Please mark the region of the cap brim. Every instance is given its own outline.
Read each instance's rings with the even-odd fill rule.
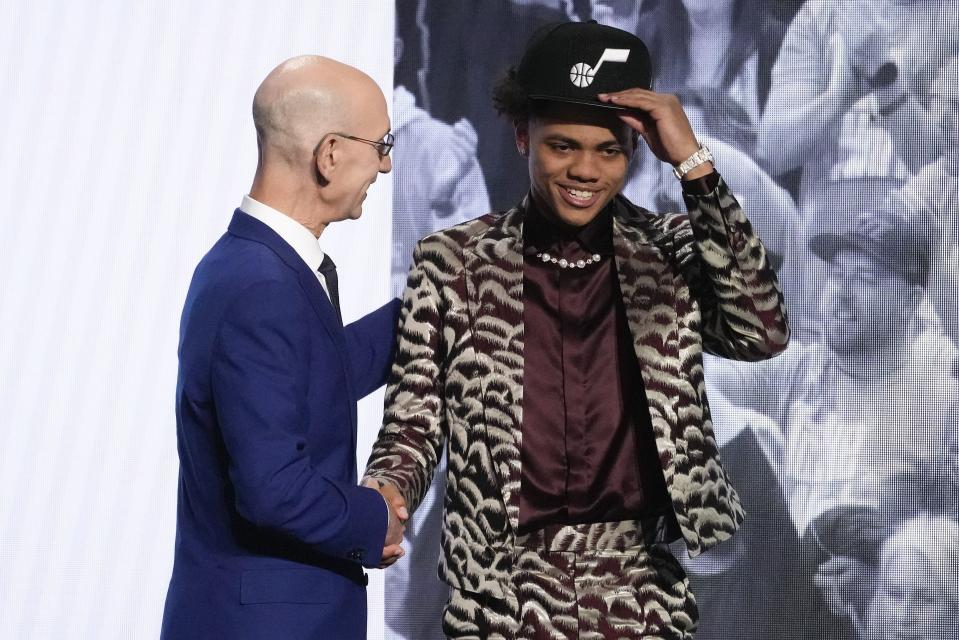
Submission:
[[[856,238],[856,234],[851,234],[847,236],[843,236],[827,233],[813,237],[809,242],[809,247],[816,256],[826,261],[832,261],[836,254],[841,249],[850,249],[862,251],[864,248],[861,242],[855,242],[851,239]]]
[[[529,99],[574,104],[592,107],[596,107],[618,111],[629,111],[629,108],[614,104],[601,102],[597,100],[589,100],[583,99],[536,94],[527,96]]]
[[[899,274],[908,281],[923,284],[923,276],[912,271],[904,265],[902,257],[884,254],[874,241],[860,233],[855,232],[846,235],[824,234],[812,238],[809,242],[809,248],[816,255],[827,262],[832,262],[839,251],[844,250],[851,250],[870,257],[878,264],[891,271]]]

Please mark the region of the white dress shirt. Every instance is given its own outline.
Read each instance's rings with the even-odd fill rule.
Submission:
[[[329,292],[325,278],[319,270],[325,255],[319,244],[318,238],[307,228],[287,215],[254,199],[248,195],[244,195],[240,209],[244,212],[265,224],[280,236],[297,254],[307,265],[318,279],[329,298]]]

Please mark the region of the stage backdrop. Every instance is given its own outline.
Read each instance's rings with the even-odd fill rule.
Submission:
[[[426,232],[516,204],[528,188],[528,169],[515,150],[511,124],[496,114],[489,99],[495,80],[518,59],[533,30],[554,21],[592,19],[640,34],[652,52],[655,89],[679,94],[699,136],[717,156],[717,167],[739,198],[778,266],[794,332],[788,352],[762,365],[740,365],[708,357],[706,367],[714,425],[724,461],[748,509],[747,524],[734,540],[686,565],[702,609],[700,640],[959,638],[959,526],[957,518],[957,324],[959,124],[959,3],[952,0],[398,0],[394,114],[397,141],[394,179],[393,288],[400,292],[414,242]],[[440,619],[448,588],[435,577],[445,471],[442,467],[411,526],[410,554],[387,577],[387,637],[414,640],[441,638]],[[637,204],[657,212],[683,210],[680,189],[669,168],[641,148],[633,160],[626,194]]]
[[[380,0],[320,2],[52,0],[8,0],[0,5],[0,140],[3,247],[0,254],[0,609],[4,638],[156,638],[172,558],[177,468],[173,414],[177,322],[192,268],[226,225],[256,166],[250,104],[256,84],[280,59],[307,52],[328,54],[365,69],[387,90],[394,85],[397,170],[373,187],[361,221],[331,228],[323,242],[340,266],[345,316],[356,317],[401,288],[412,240],[431,229],[513,204],[526,190],[525,168],[488,100],[492,81],[519,53],[533,28],[555,19],[592,17],[640,32],[658,60],[657,87],[678,93],[772,252],[777,255],[797,338],[788,353],[760,368],[709,362],[710,397],[724,460],[745,499],[750,522],[736,540],[689,567],[703,610],[702,638],[907,638],[906,626],[937,640],[956,638],[957,584],[956,466],[957,207],[957,9],[955,1],[861,0],[432,1],[410,0],[396,4]],[[434,577],[441,481],[415,518],[410,555],[389,573],[388,635],[419,640],[436,636],[445,589]],[[635,158],[628,193],[637,203],[662,212],[679,206],[676,184],[645,152]],[[361,466],[380,420],[382,398],[380,393],[362,405]],[[372,572],[369,637],[383,638],[383,572]],[[884,240],[833,258],[828,234],[853,237],[855,231]],[[390,226],[391,177],[395,186],[396,225]]]
[[[226,229],[233,211],[248,190],[257,161],[251,110],[253,91],[270,69],[287,57],[305,53],[327,54],[365,70],[391,95],[394,20],[392,3],[376,0],[323,1],[183,0],[6,0],[0,4],[0,190],[6,203],[0,209],[0,548],[0,637],[12,639],[156,639],[172,562],[177,474],[174,405],[178,319],[196,261]],[[371,188],[361,221],[335,225],[323,237],[323,245],[339,265],[344,316],[354,318],[388,300],[391,176],[386,175]],[[361,404],[360,469],[364,465],[383,410],[381,392]],[[382,572],[374,571],[370,589],[370,638],[382,638]]]

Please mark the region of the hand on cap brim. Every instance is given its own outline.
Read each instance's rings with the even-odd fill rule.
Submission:
[[[600,101],[615,104],[631,110],[620,114],[620,118],[643,137],[653,152],[661,161],[676,165],[682,162],[698,150],[699,144],[679,99],[672,94],[662,94],[639,88],[635,88],[608,94],[602,93],[597,96]]]

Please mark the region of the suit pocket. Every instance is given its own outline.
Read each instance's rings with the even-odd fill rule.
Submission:
[[[296,569],[292,570],[248,570],[241,573],[240,603],[247,604],[285,603],[294,604],[321,604],[337,602],[343,598],[350,589],[364,590],[341,576],[323,570]]]
[[[511,554],[505,549],[482,545],[450,534],[451,528],[448,521],[444,527],[443,550],[439,570],[440,578],[450,586],[465,592],[474,594],[485,593],[497,598],[503,597],[508,587],[513,566]]]

